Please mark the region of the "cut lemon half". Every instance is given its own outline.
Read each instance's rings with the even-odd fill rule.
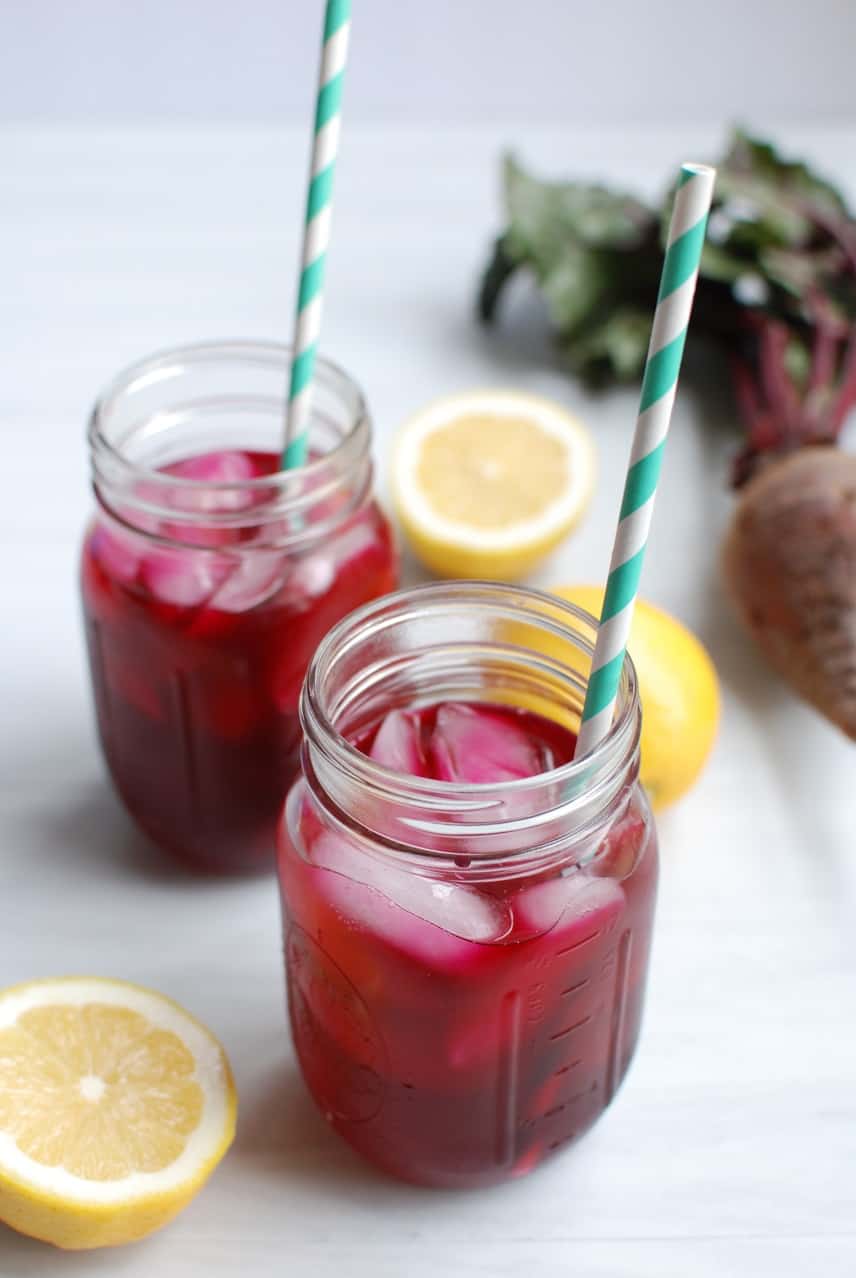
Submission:
[[[175,1216],[202,1186],[233,1140],[237,1097],[224,1049],[206,1028],[175,1003],[154,992],[124,982],[94,978],[69,978],[31,982],[0,992],[0,1221],[25,1234],[73,1250],[123,1243],[145,1236]]]
[[[393,462],[392,489],[398,519],[416,554],[428,568],[440,576],[514,580],[526,574],[569,533],[584,513],[593,491],[596,452],[588,430],[562,407],[546,399],[510,390],[481,390],[449,397],[432,403],[404,425],[397,438]]]

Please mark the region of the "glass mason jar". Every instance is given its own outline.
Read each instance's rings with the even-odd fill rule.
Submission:
[[[532,776],[496,784],[467,784],[403,775],[377,763],[356,746],[387,712],[456,703],[483,704],[487,717],[500,705],[574,728],[579,722],[596,623],[583,611],[536,592],[484,583],[456,583],[405,590],[362,608],[330,632],[310,665],[302,697],[302,773],[289,794],[280,831],[278,861],[285,927],[290,1019],[301,1070],[320,1110],[349,1143],[382,1169],[407,1180],[437,1186],[479,1186],[522,1175],[583,1134],[607,1107],[626,1073],[639,1033],[657,882],[657,839],[648,803],[638,783],[640,712],[634,666],[626,659],[614,726],[590,757]]]
[[[286,473],[278,469],[290,350],[274,344],[231,342],[186,346],[153,356],[122,373],[95,403],[88,430],[96,508],[82,551],[82,592],[87,641],[101,745],[116,788],[138,826],[165,849],[206,868],[232,870],[258,869],[273,862],[276,818],[298,765],[300,687],[311,656],[326,631],[353,608],[394,588],[398,569],[389,526],[372,498],[371,425],[363,394],[345,373],[323,359],[316,363],[308,465]]]

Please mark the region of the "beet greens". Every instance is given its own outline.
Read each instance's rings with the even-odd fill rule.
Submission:
[[[834,443],[856,398],[856,224],[841,194],[802,162],[786,160],[769,144],[736,131],[719,169],[691,326],[691,341],[712,340],[728,357],[747,438],[734,466],[734,484],[740,486],[752,476],[762,455],[784,455],[803,445]],[[668,193],[661,210],[651,209],[632,196],[597,185],[540,181],[509,157],[505,160],[504,191],[508,225],[498,240],[481,284],[478,309],[484,321],[493,321],[507,280],[522,268],[532,272],[547,303],[563,355],[574,373],[594,387],[639,379],[644,365],[672,193]]]

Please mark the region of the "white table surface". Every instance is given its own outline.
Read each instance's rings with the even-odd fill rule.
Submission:
[[[305,159],[303,134],[196,132],[0,132],[0,401],[3,574],[0,761],[0,984],[87,970],[148,983],[185,1003],[220,1035],[234,1063],[242,1103],[237,1143],[202,1195],[178,1221],[153,1239],[120,1251],[64,1256],[0,1228],[1,1277],[341,1275],[376,1278],[538,1274],[661,1278],[716,1275],[852,1275],[856,1270],[856,838],[855,750],[790,697],[753,654],[722,603],[715,549],[731,503],[725,487],[729,401],[683,393],[677,406],[645,581],[646,595],[683,617],[709,644],[723,680],[724,715],[720,744],[698,789],[661,822],[663,876],[646,1023],[637,1060],[614,1107],[580,1145],[527,1180],[484,1193],[427,1192],[383,1180],[358,1161],[315,1114],[299,1079],[285,1026],[278,909],[274,880],[204,882],[174,872],[135,836],[108,787],[95,743],[76,598],[75,556],[89,498],[82,424],[96,389],[126,362],[169,343],[215,336],[282,336],[289,326]],[[324,345],[364,383],[376,414],[379,457],[398,421],[433,395],[475,385],[510,384],[545,391],[577,409],[596,430],[603,473],[590,518],[535,580],[538,585],[603,575],[635,402],[631,391],[592,400],[554,366],[539,321],[488,337],[471,320],[475,277],[499,220],[495,163],[504,140],[553,172],[601,174],[652,194],[679,160],[715,154],[719,130],[687,127],[642,133],[348,133],[341,162]],[[856,130],[790,132],[788,137],[856,189]]]

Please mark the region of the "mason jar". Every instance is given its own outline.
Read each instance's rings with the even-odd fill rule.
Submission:
[[[180,347],[154,356],[124,371],[99,397],[92,412],[88,434],[96,509],[82,545],[82,592],[87,643],[100,741],[116,790],[139,828],[170,853],[208,869],[242,871],[273,864],[276,816],[298,765],[300,687],[308,664],[325,631],[352,609],[394,588],[398,569],[390,529],[372,496],[371,425],[364,397],[347,373],[319,359],[314,379],[308,465],[286,472],[279,469],[289,348],[254,342],[223,342]]]
[[[611,732],[587,758],[572,759],[595,635],[594,618],[550,596],[508,586],[463,582],[405,590],[363,607],[332,629],[313,658],[302,693],[302,770],[285,803],[278,848],[291,1028],[302,1073],[322,1114],[355,1149],[387,1172],[422,1185],[476,1187],[523,1175],[578,1139],[607,1108],[626,1074],[639,1035],[657,882],[657,842],[650,809],[638,782],[640,709],[633,663],[626,660]],[[531,744],[543,765],[518,761]],[[419,765],[432,751],[448,770]]]

